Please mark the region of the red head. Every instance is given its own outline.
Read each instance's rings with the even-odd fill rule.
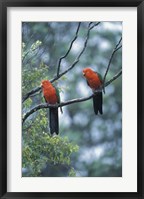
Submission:
[[[83,71],[83,75],[84,75],[86,79],[89,79],[92,75],[93,77],[94,71],[90,68],[84,68]]]
[[[46,80],[42,80],[41,85],[43,88],[46,87],[53,85],[49,82],[51,81]]]

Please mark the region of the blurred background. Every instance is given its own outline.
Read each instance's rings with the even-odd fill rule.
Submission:
[[[31,115],[23,124],[22,149],[22,176],[37,176],[41,177],[48,176],[62,176],[95,177],[122,177],[122,78],[120,75],[116,80],[106,87],[106,92],[103,96],[103,115],[95,115],[93,109],[92,99],[84,102],[72,104],[63,107],[63,114],[59,113],[60,134],[56,139],[49,137],[48,118],[48,109],[42,109]],[[38,87],[43,79],[53,79],[56,75],[59,58],[66,53],[72,40],[75,36],[78,25],[78,22],[22,22],[22,94],[23,96],[32,89]],[[86,48],[75,67],[55,82],[54,83],[60,90],[61,101],[65,101],[82,97],[86,97],[92,94],[91,90],[88,86],[82,74],[82,70],[86,67],[90,67],[104,76],[112,52],[122,35],[122,22],[100,22],[100,24],[91,29]],[[62,60],[61,64],[60,73],[70,67],[82,50],[87,34],[89,22],[82,22],[79,29],[78,36],[72,47],[70,52],[66,58]],[[122,67],[122,49],[117,51],[112,60],[106,81],[110,80]],[[24,102],[22,112],[24,114],[32,108],[37,105],[45,102],[41,93],[36,93]]]

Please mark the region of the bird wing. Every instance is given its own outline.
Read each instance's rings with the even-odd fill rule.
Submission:
[[[90,85],[87,79],[86,81],[88,86],[90,86]]]
[[[47,103],[47,101],[44,95],[45,102]]]
[[[94,71],[98,76],[101,82],[103,83],[103,79],[101,74],[95,71]]]
[[[59,89],[58,88],[54,86],[55,90],[56,90],[56,94],[58,98],[58,103],[62,102],[61,101],[60,98]],[[63,113],[62,108],[63,107],[60,107],[61,113]]]

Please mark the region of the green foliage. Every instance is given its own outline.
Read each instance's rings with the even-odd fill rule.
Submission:
[[[71,168],[69,172],[69,177],[76,177],[76,174],[74,168]]]
[[[38,176],[42,176],[42,172],[46,167],[47,164],[55,166],[61,166],[61,165],[68,168],[68,172],[70,170],[69,174],[70,176],[75,175],[75,171],[71,165],[71,155],[79,150],[78,146],[70,142],[69,141],[67,137],[56,136],[52,137],[49,133],[50,132],[42,131],[42,127],[44,131],[48,124],[47,123],[46,111],[40,110],[33,122],[30,120],[24,125],[23,130],[23,137],[22,164],[23,170],[24,168],[27,170],[26,174],[23,174],[23,176],[31,176],[35,177]]]
[[[30,135],[27,136],[28,140],[23,141],[23,153],[22,151],[23,159],[23,168],[27,168],[29,169],[28,174],[29,172],[29,176],[33,176],[33,177],[37,176],[41,176],[41,175],[42,170],[46,167],[46,163],[54,166],[63,165],[69,168],[70,172],[69,171],[69,176],[74,176],[75,172],[73,168],[71,168],[71,159],[70,161],[71,154],[78,151],[78,146],[73,144],[69,142],[67,138],[63,138],[59,136],[51,137],[48,133],[42,132],[41,136],[37,133]]]
[[[28,91],[37,86],[40,85],[40,84],[43,79],[47,79],[48,72],[48,68],[46,64],[42,61],[37,66],[36,53],[35,51],[38,50],[39,52],[39,48],[42,44],[42,42],[38,40],[32,44],[30,48],[31,49],[27,49],[26,44],[24,43],[22,43],[22,58],[23,64],[22,81],[22,91],[24,96]]]
[[[24,103],[25,108],[29,108],[32,104],[32,99],[30,98],[28,98]]]

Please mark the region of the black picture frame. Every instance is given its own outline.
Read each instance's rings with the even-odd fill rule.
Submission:
[[[144,0],[81,0],[33,0],[1,0],[0,5],[0,198],[35,198],[83,198],[120,198],[131,198],[136,199],[144,198],[144,149],[143,145],[144,141],[144,124],[143,120],[144,116],[144,96],[143,92],[144,88],[144,80],[143,76],[144,72],[143,70],[144,64],[143,60],[144,46]],[[138,129],[137,133],[138,137],[138,144],[137,142],[138,149],[137,164],[138,168],[137,177],[137,188],[138,188],[136,193],[128,192],[115,192],[102,193],[98,192],[84,193],[78,192],[80,193],[65,193],[67,192],[59,193],[31,193],[14,192],[8,193],[7,190],[7,138],[8,140],[7,133],[7,99],[7,81],[8,81],[7,76],[7,7],[49,7],[53,6],[62,7],[99,7],[137,7],[138,24],[137,28],[138,42],[138,96],[137,94],[138,100]]]

